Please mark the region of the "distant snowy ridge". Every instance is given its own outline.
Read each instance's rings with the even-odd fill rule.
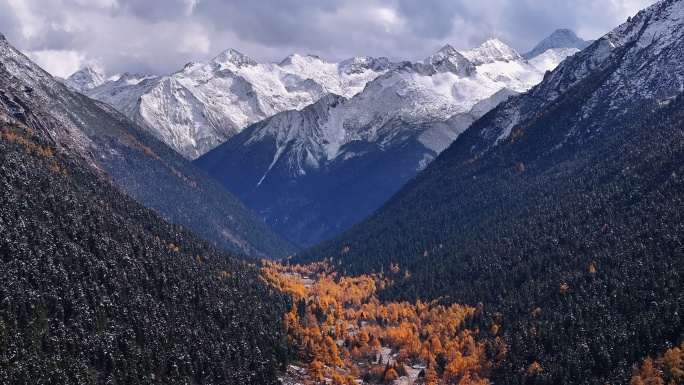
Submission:
[[[445,121],[459,114],[467,114],[477,104],[504,90],[508,95],[524,92],[541,81],[546,69],[539,69],[497,39],[489,39],[480,46],[468,51],[459,51],[448,45],[423,61],[414,64],[405,63],[371,81],[362,92],[345,102],[337,104],[329,113],[329,117],[314,127],[302,127],[309,131],[298,135],[303,140],[293,143],[284,141],[278,143],[278,147],[288,146],[293,149],[300,145],[307,147],[298,150],[300,159],[306,153],[320,161],[330,161],[340,155],[340,148],[351,141],[361,141],[375,142],[383,147],[392,145],[391,141],[402,136],[390,135],[378,143],[379,138],[385,134],[383,127],[391,121],[399,119],[408,126],[432,122]],[[433,143],[431,150],[437,151],[447,147],[448,143]],[[550,59],[556,59],[558,64],[564,57],[558,55]],[[489,108],[496,107],[494,102]]]
[[[338,63],[328,63],[316,56],[293,54],[278,63],[259,63],[233,49],[226,50],[207,63],[189,63],[180,71],[164,77],[126,74],[116,81],[106,81],[93,87],[87,82],[82,81],[71,87],[93,98],[109,104],[149,130],[187,158],[194,159],[221,144],[250,125],[283,111],[300,110],[330,93],[349,99],[359,94],[365,96],[358,102],[363,108],[354,112],[358,124],[346,119],[344,124],[366,125],[372,120],[376,127],[398,117],[414,122],[445,120],[455,113],[464,113],[481,100],[505,88],[521,93],[540,81],[545,71],[554,67],[567,55],[577,51],[572,50],[558,51],[552,48],[543,59],[526,62],[523,57],[497,39],[489,39],[479,47],[468,51],[458,51],[449,45],[420,63],[392,63],[385,58],[357,57]],[[382,81],[365,90],[376,79]]]
[[[279,63],[269,63],[261,64],[230,48],[206,63],[189,63],[180,71],[168,76],[159,77],[140,75],[125,75],[116,82],[107,82],[97,87],[82,90],[86,95],[109,104],[148,129],[187,158],[193,159],[218,145],[250,125],[282,111],[300,109],[313,103],[328,93],[333,93],[346,97],[350,97],[363,90],[367,83],[395,66],[384,58],[357,57],[338,63],[328,63],[315,56],[290,55]]]

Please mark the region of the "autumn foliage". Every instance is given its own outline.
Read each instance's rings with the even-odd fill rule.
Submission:
[[[634,374],[629,385],[671,385],[684,383],[684,342],[680,347],[675,347],[666,351],[663,356],[655,360],[649,357],[645,359],[641,366],[634,366]]]
[[[482,303],[477,308],[455,304],[447,306],[434,302],[399,302],[381,303],[376,296],[377,288],[392,284],[381,273],[356,277],[340,277],[332,271],[327,261],[304,266],[288,266],[278,262],[264,261],[264,279],[274,287],[293,296],[294,306],[284,319],[291,343],[297,347],[299,360],[308,365],[309,376],[316,381],[331,379],[336,383],[353,383],[354,378],[376,383],[387,382],[412,373],[414,378],[422,368],[425,374],[425,383],[472,384],[489,384],[487,377],[503,358],[506,350],[504,342],[489,331],[471,330],[465,327],[465,321],[482,311]],[[486,343],[497,348],[494,357],[487,357],[485,352]]]

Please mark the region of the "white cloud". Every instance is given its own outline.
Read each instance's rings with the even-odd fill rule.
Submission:
[[[198,33],[196,34],[184,34],[181,38],[180,43],[178,47],[179,51],[183,53],[196,54],[208,54],[212,52],[210,52],[211,42],[208,36]]]
[[[118,7],[118,0],[72,0],[77,4],[81,6],[95,7],[100,8],[106,9]]]
[[[184,0],[185,4],[186,2],[187,7],[185,11],[185,15],[188,16],[192,15],[192,12],[193,14],[195,8],[200,1],[201,0]]]
[[[400,28],[402,24],[401,18],[399,17],[394,9],[387,7],[379,7],[375,9],[375,13],[378,21],[384,28],[385,32],[390,33],[395,32],[397,28]]]
[[[78,70],[85,67],[89,67],[98,72],[103,72],[104,68],[100,60],[88,59],[83,52],[73,51],[67,51],[44,50],[40,51],[26,52],[27,56],[48,72],[56,76],[67,77]]]
[[[24,38],[30,39],[37,35],[41,31],[42,25],[46,22],[46,18],[40,16],[33,12],[29,3],[23,0],[7,0],[10,7],[12,7],[14,12],[18,18],[21,25],[21,32]]]

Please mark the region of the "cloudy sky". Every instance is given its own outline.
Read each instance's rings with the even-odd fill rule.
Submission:
[[[555,29],[571,28],[583,39],[596,39],[656,0],[299,0],[0,0],[0,30],[10,42],[54,75],[65,76],[87,65],[110,76],[127,72],[166,74],[180,70],[186,62],[209,60],[227,48],[233,48],[260,62],[279,61],[291,53],[315,54],[328,61],[338,61],[357,55],[384,56],[394,61],[423,59],[448,43],[459,49],[467,49],[480,44],[488,37],[496,37],[521,53],[526,52]]]

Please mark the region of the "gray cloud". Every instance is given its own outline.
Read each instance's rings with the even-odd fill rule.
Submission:
[[[446,0],[437,0],[430,2],[430,6],[425,6],[425,3],[413,0],[397,0],[397,10],[401,16],[409,21],[408,24],[411,32],[425,38],[444,38],[452,34],[454,27],[454,19],[458,18],[462,14],[468,13],[468,8],[462,4],[462,1]]]
[[[182,16],[188,7],[187,3],[181,0],[169,0],[157,1],[147,0],[143,1],[137,0],[118,0],[118,7],[115,7],[115,14],[123,15],[127,13],[131,15],[145,20],[151,22],[156,22],[174,20]]]
[[[525,52],[557,28],[570,28],[586,39],[597,38],[655,0],[579,0],[572,2],[557,0],[378,0],[258,0],[46,0],[40,1],[0,0],[0,29],[15,46],[38,60],[48,70],[63,76],[80,66],[92,65],[111,74],[129,72],[165,74],[178,70],[189,61],[207,60],[228,48],[234,48],[259,61],[278,61],[291,53],[316,54],[330,61],[342,60],[355,55],[385,56],[393,60],[421,60],[448,43],[460,49],[470,48],[490,37],[496,37],[520,52]]]
[[[18,19],[13,9],[10,5],[7,0],[0,0],[0,33],[3,33],[8,40],[16,44],[22,44],[21,24]]]

